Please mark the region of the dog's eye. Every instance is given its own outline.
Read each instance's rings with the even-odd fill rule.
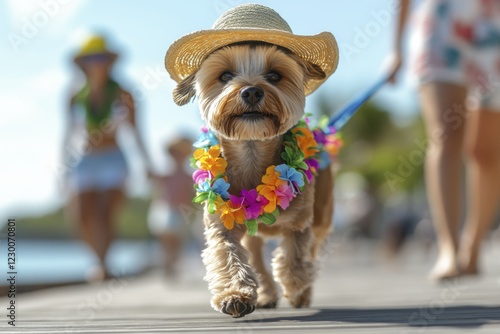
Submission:
[[[219,78],[220,81],[224,83],[225,83],[233,79],[233,75],[229,72],[224,72]]]
[[[267,80],[272,83],[276,83],[280,81],[282,78],[282,77],[279,73],[272,71],[265,76],[266,80]]]

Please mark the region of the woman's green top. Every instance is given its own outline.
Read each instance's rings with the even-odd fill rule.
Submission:
[[[99,128],[105,120],[109,119],[111,115],[112,105],[115,102],[119,95],[120,87],[116,82],[110,79],[105,86],[105,93],[104,100],[101,105],[97,108],[91,104],[90,93],[90,88],[88,83],[76,94],[74,102],[81,105],[84,108],[87,128],[94,129]]]

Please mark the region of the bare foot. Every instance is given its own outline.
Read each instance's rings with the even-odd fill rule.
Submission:
[[[85,278],[86,282],[91,283],[101,282],[102,281],[107,278],[108,273],[107,272],[103,266],[99,265],[95,265],[87,270],[85,274]]]
[[[436,281],[448,279],[453,278],[459,276],[460,273],[457,266],[456,258],[453,256],[445,256],[441,255],[438,259],[434,267],[429,274],[429,278]]]
[[[464,276],[469,275],[479,275],[478,264],[478,252],[471,247],[463,247],[459,253],[458,258],[458,267],[460,274]]]
[[[479,275],[479,270],[476,268],[459,268],[459,272],[461,276],[472,276]]]

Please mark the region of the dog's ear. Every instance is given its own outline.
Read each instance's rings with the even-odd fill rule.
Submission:
[[[304,79],[305,83],[313,79],[317,80],[321,80],[326,78],[326,74],[325,73],[320,66],[312,63],[299,57],[295,54],[289,52],[289,56],[293,58],[302,68],[304,72]]]
[[[187,104],[194,97],[196,93],[195,86],[195,78],[196,72],[191,74],[180,82],[173,91],[173,99],[176,104],[180,106]]]
[[[326,75],[325,73],[319,65],[311,63],[311,62],[302,60],[301,64],[304,69],[305,73],[305,78],[306,82],[312,79],[318,80],[322,80],[325,79]]]

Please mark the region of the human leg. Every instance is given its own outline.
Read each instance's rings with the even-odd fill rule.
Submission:
[[[468,200],[466,221],[460,242],[459,259],[459,268],[463,274],[474,274],[478,272],[478,257],[482,240],[491,226],[498,209],[498,203],[500,195],[500,113],[488,109],[472,112],[467,128],[466,139],[468,190]]]
[[[461,160],[465,120],[464,102],[466,95],[466,89],[458,85],[446,83],[428,83],[420,86],[420,95],[429,143],[426,156],[425,169],[425,178],[428,198],[438,241],[439,251],[439,257],[431,273],[431,278],[440,279],[457,275],[456,258],[459,223],[461,212],[461,177],[462,169]]]
[[[101,194],[100,204],[102,209],[99,223],[96,227],[96,248],[95,250],[104,268],[106,255],[113,241],[115,234],[115,228],[118,216],[124,200],[124,191],[120,188],[103,191]],[[106,276],[110,276],[106,270]]]
[[[100,246],[99,247],[98,227],[100,223],[100,216],[99,193],[93,190],[85,190],[76,194],[73,203],[75,208],[74,212],[75,219],[78,223],[80,234],[80,236],[83,240],[99,258],[99,265],[89,271],[87,279],[94,281],[103,279],[105,275],[105,267],[104,263],[98,255]]]

